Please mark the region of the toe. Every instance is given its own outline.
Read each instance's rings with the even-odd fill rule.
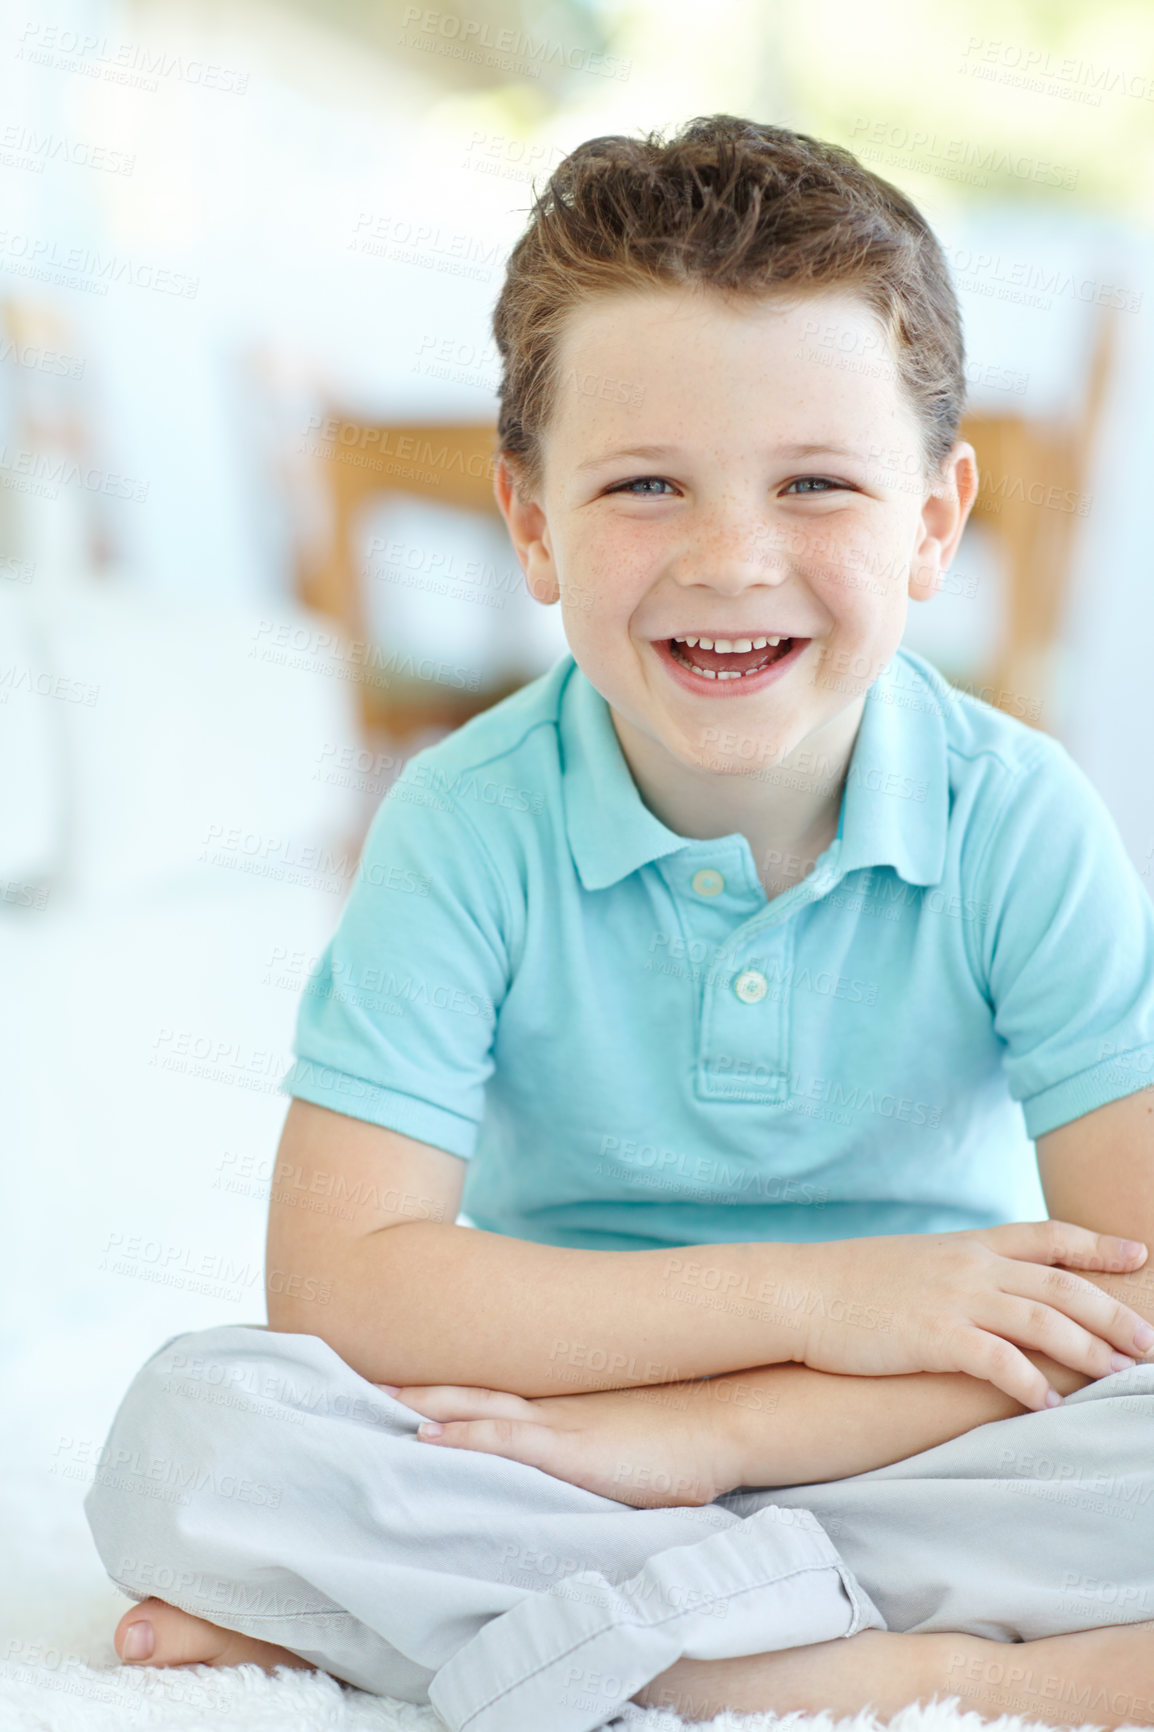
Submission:
[[[218,1626],[153,1597],[126,1611],[114,1633],[114,1645],[122,1662],[158,1666],[176,1666],[196,1664],[225,1667],[253,1663],[269,1671],[281,1665],[313,1670],[311,1663],[280,1647]]]
[[[152,1657],[155,1646],[155,1630],[150,1618],[144,1614],[134,1615],[126,1614],[118,1625],[114,1635],[114,1646],[121,1661],[127,1663],[148,1661]]]
[[[223,1644],[226,1633],[210,1623],[155,1598],[149,1598],[127,1612],[121,1620],[114,1635],[114,1646],[123,1662],[156,1665],[175,1665],[212,1662]]]

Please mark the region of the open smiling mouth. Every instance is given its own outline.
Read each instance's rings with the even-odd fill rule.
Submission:
[[[729,690],[768,683],[767,675],[774,676],[801,653],[811,640],[804,638],[782,636],[714,640],[709,638],[669,638],[655,641],[655,647],[679,683],[700,689]],[[721,649],[715,647],[718,641],[727,647]]]

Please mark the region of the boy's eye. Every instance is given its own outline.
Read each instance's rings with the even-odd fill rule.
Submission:
[[[633,479],[609,488],[607,493],[616,493],[640,488],[647,491],[635,495],[643,498],[651,487],[668,487],[672,485],[660,477],[648,476]],[[651,496],[658,497],[663,496],[654,492]]]
[[[672,489],[672,485],[664,478],[653,476],[635,478],[608,488],[607,493],[633,492],[635,497],[660,497],[664,496],[658,489]],[[837,490],[845,490],[846,484],[829,477],[804,476],[793,480],[784,491],[788,494],[791,489],[798,488],[804,494]]]

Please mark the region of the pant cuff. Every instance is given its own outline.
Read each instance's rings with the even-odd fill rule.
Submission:
[[[430,1702],[453,1732],[586,1732],[602,1726],[639,1690],[681,1657],[709,1659],[780,1650],[887,1626],[811,1511],[770,1506],[701,1541],[657,1552],[630,1580],[614,1585],[594,1569],[574,1574],[546,1590],[529,1594],[508,1611],[489,1620],[438,1672],[429,1687]]]

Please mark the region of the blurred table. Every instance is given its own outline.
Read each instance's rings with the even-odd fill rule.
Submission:
[[[957,682],[1007,712],[1044,726],[1078,530],[1090,506],[1086,483],[1103,401],[1115,358],[1117,313],[1105,306],[1099,309],[1088,368],[1077,411],[1069,417],[1045,419],[989,408],[966,416],[959,435],[975,448],[981,481],[972,516],[988,528],[999,542],[1009,585],[1005,636],[975,678]],[[358,545],[365,514],[390,493],[415,496],[447,506],[499,516],[492,491],[497,436],[493,424],[371,422],[333,410],[312,417],[306,449],[310,478],[323,501],[320,532],[298,555],[297,594],[304,603],[336,619],[353,643],[364,643],[367,631],[364,580]],[[403,741],[428,729],[453,729],[518,688],[521,681],[506,679],[476,693],[378,675],[366,666],[359,687],[364,729]]]

